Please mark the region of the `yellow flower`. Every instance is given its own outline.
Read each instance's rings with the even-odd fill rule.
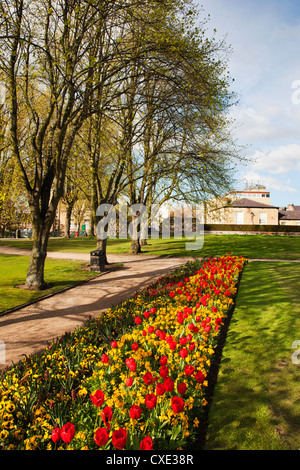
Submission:
[[[81,387],[78,392],[77,394],[79,397],[84,396],[86,396],[88,392],[86,388],[85,387]]]
[[[0,432],[0,439],[4,439],[3,440],[7,438],[9,434],[9,433],[6,429],[2,429]]]
[[[6,406],[6,410],[10,413],[12,413],[15,409],[15,405],[11,402]]]
[[[199,427],[199,421],[197,417],[196,417],[193,422],[194,427]]]

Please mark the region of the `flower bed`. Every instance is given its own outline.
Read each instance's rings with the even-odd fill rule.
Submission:
[[[229,254],[218,259],[210,259],[202,263],[195,261],[160,279],[128,300],[104,313],[98,318],[90,321],[86,326],[64,336],[52,344],[40,355],[28,357],[4,373],[0,385],[0,442],[3,449],[172,449],[185,448],[195,439],[202,412],[207,403],[205,396],[208,372],[223,322],[234,302],[238,279],[246,260]]]

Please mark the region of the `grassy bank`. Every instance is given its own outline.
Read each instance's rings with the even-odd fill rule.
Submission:
[[[197,250],[186,250],[186,239],[149,239],[146,246],[142,249],[143,253],[150,255],[162,256],[197,257],[211,257],[221,255],[229,252],[237,256],[241,255],[249,259],[257,258],[268,259],[287,259],[289,260],[300,259],[300,237],[295,236],[265,235],[205,235],[203,247]],[[53,238],[49,240],[48,251],[56,251],[88,253],[96,247],[96,243],[95,238],[79,238],[65,239]],[[130,239],[124,240],[117,240],[109,239],[107,250],[109,254],[121,254],[128,253],[130,249]],[[31,240],[7,240],[0,242],[0,246],[8,245],[23,248],[31,249],[32,245]]]
[[[292,355],[295,351],[292,347],[292,343],[300,339],[300,265],[289,263],[266,263],[250,262],[244,270],[235,310],[231,320],[223,353],[212,405],[210,410],[206,449],[277,450],[298,449],[300,445],[300,402],[299,398],[300,364],[293,364]]]
[[[10,309],[58,291],[65,288],[70,287],[95,275],[96,274],[84,269],[84,264],[79,262],[74,262],[67,260],[57,260],[47,259],[45,267],[45,281],[50,284],[51,288],[41,291],[32,291],[16,287],[24,284],[29,263],[29,256],[20,256],[0,255],[0,263],[1,267],[0,274],[0,312]]]

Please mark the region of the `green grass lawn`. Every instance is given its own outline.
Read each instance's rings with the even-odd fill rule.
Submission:
[[[57,260],[47,259],[45,267],[45,279],[52,287],[49,289],[41,291],[33,291],[14,287],[24,284],[29,263],[29,256],[20,256],[0,255],[0,312],[7,310],[68,287],[75,285],[79,282],[92,277],[96,274],[84,269],[83,263],[77,262],[72,262],[64,260]]]
[[[242,255],[248,258],[277,259],[300,259],[300,237],[296,236],[264,235],[205,235],[203,247],[199,250],[186,250],[186,239],[149,239],[147,245],[142,249],[143,253],[151,255],[163,256],[208,257],[221,255],[230,252],[235,255]],[[48,251],[58,251],[88,253],[96,247],[96,243],[95,238],[76,238],[68,239],[52,238],[49,240]],[[124,253],[128,253],[130,248],[130,239],[125,240],[109,239],[107,252],[113,254]],[[20,240],[9,240],[0,242],[0,246],[5,244],[9,246],[13,246],[30,249],[32,245],[31,240],[22,239]]]
[[[222,356],[218,378],[209,415],[209,424],[205,449],[270,450],[300,449],[300,364],[293,364],[292,355],[297,350],[292,348],[293,342],[300,340],[300,265],[289,263],[267,263],[251,262],[245,268],[238,293],[236,307],[231,320]]]

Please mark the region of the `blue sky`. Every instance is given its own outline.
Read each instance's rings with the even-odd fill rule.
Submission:
[[[217,29],[216,38],[221,40],[226,34],[226,42],[232,49],[229,59],[229,70],[231,77],[235,80],[232,88],[238,94],[239,104],[231,110],[231,116],[235,119],[236,127],[233,135],[241,145],[246,146],[245,154],[250,160],[248,164],[241,167],[239,172],[240,184],[238,189],[243,189],[245,181],[264,184],[271,193],[271,204],[282,207],[290,203],[300,206],[300,4],[299,0],[195,0],[196,4],[204,8],[203,16],[210,15],[209,27]]]

